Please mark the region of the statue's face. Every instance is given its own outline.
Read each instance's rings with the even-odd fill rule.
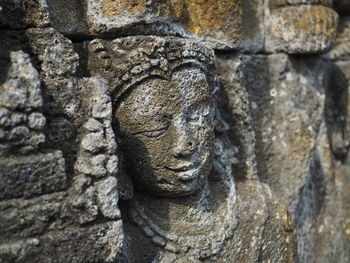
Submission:
[[[170,80],[158,78],[149,78],[133,88],[120,104],[116,112],[116,117],[119,123],[119,131],[122,141],[122,147],[127,159],[127,167],[136,187],[151,194],[174,197],[192,194],[202,186],[211,171],[214,133],[213,128],[213,111],[212,100],[205,74],[195,68],[184,68],[173,73]]]

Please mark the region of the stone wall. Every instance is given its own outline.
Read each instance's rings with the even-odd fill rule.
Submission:
[[[350,2],[345,0],[186,0],[3,0],[0,4],[0,262],[345,262],[350,261],[350,171],[349,160],[350,101],[348,91],[350,83]],[[204,120],[204,110],[194,110],[194,120],[174,122],[180,129],[177,134],[166,133],[159,151],[154,143],[147,149],[147,142],[163,134],[165,128],[153,129],[147,140],[129,139],[124,133],[123,123],[132,130],[132,113],[119,113],[120,105],[161,119],[158,112],[148,113],[153,102],[148,95],[153,92],[157,111],[166,106],[175,112],[180,106],[167,106],[170,100],[191,103],[200,99],[203,105],[210,96],[208,121]],[[171,156],[165,145],[169,142],[188,143],[190,154],[181,153],[183,158],[200,156],[199,161],[205,158],[194,150],[197,142],[213,161],[201,170],[201,182],[190,191],[177,182],[152,181],[158,174],[154,168],[149,179],[138,164]],[[140,98],[127,89],[135,86],[143,87],[144,95],[135,108],[127,99],[128,95]],[[152,125],[151,119],[140,118],[143,126]],[[204,87],[208,87],[210,93],[205,97]],[[169,87],[169,91],[157,90],[161,87]]]

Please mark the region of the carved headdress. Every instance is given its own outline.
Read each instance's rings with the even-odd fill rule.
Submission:
[[[209,86],[215,90],[216,85],[214,65],[214,51],[195,40],[171,37],[139,36],[137,37],[128,37],[111,40],[104,40],[98,39],[94,40],[89,43],[89,63],[88,68],[92,75],[98,75],[110,80],[109,86],[112,97],[116,101],[131,87],[148,77],[152,77],[169,78],[173,71],[177,68],[182,66],[191,65],[199,68],[205,72]]]

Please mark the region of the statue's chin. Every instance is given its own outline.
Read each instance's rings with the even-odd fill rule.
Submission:
[[[141,186],[142,192],[149,194],[148,195],[161,197],[174,198],[179,198],[192,195],[193,194],[200,190],[203,186],[205,181],[206,180],[198,178],[190,182],[181,182],[174,185],[166,184],[167,185],[160,184],[150,187],[145,187],[145,185]]]
[[[212,166],[212,163],[209,158],[205,158],[199,166],[183,171],[176,171],[170,170],[166,168],[160,169],[153,169],[154,173],[152,175],[143,173],[143,176],[136,177],[132,178],[137,189],[141,192],[147,193],[149,195],[163,197],[175,198],[187,196],[191,195],[202,189],[206,182],[210,171]],[[142,174],[140,170],[133,174]]]

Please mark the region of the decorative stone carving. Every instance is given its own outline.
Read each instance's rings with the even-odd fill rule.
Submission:
[[[216,106],[216,93],[218,89],[215,73],[213,51],[195,41],[171,37],[153,37],[130,37],[111,40],[94,40],[89,43],[89,62],[88,67],[92,75],[98,75],[107,79],[113,102],[114,129],[118,137],[120,146],[124,154],[128,174],[131,178],[136,190],[132,199],[121,203],[122,211],[126,220],[124,224],[130,251],[135,262],[192,262],[207,261],[223,262],[228,258],[235,260],[252,260],[258,251],[254,244],[246,252],[242,247],[242,238],[249,236],[261,245],[266,236],[253,230],[246,232],[249,226],[255,227],[268,221],[267,212],[273,199],[264,186],[257,183],[244,183],[237,190],[232,167],[237,162],[235,150],[225,132],[230,127],[221,118]],[[276,255],[289,263],[293,257],[293,246],[283,246],[284,242],[293,242],[293,228],[277,220],[271,221],[283,241],[274,243]],[[251,196],[247,195],[244,201],[240,199],[247,188],[257,196],[251,201],[260,208],[258,215],[244,223],[240,219],[252,217],[251,211],[244,210],[242,206],[248,205]],[[287,213],[280,206],[275,213]],[[242,254],[236,253],[236,249],[243,249]],[[264,255],[265,248],[261,248],[260,254]],[[241,222],[245,227],[238,227]]]
[[[349,0],[10,0],[1,0],[0,8],[0,262],[240,262],[346,262],[349,257],[349,143],[348,92],[349,74]],[[339,36],[334,49],[325,56],[291,56],[287,54],[319,54],[328,50],[333,42],[338,18],[332,7],[340,14]],[[216,74],[214,58],[217,64],[218,80]]]

